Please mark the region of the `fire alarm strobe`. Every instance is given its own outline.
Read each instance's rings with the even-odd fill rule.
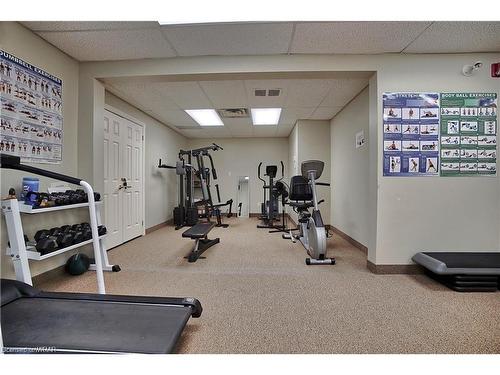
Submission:
[[[491,76],[495,78],[500,78],[500,63],[495,63],[491,64]]]

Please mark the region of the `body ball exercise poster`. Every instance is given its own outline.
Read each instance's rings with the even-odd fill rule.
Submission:
[[[63,119],[62,80],[39,68],[4,51],[0,50],[0,117],[1,121],[0,142],[0,152],[11,155],[18,156],[25,162],[60,163],[62,159]]]
[[[497,93],[441,93],[441,176],[496,176],[497,170],[497,136],[498,130],[497,117]]]
[[[383,93],[383,176],[439,176],[439,93]]]

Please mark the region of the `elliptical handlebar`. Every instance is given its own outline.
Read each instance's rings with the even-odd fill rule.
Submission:
[[[260,162],[258,166],[258,177],[264,184],[265,186],[266,182],[262,177],[261,179],[261,170],[262,162]]]
[[[281,165],[281,167],[282,177],[278,180],[276,181],[280,181],[283,180],[284,176],[284,165],[283,161],[280,161]]]

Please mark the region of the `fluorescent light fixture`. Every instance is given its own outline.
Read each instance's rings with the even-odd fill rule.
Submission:
[[[253,125],[277,125],[279,121],[282,108],[251,108],[251,110]]]
[[[217,113],[214,109],[189,109],[184,111],[197,122],[201,126],[225,126]]]

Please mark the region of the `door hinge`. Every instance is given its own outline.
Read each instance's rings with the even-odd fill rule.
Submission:
[[[144,142],[144,135],[142,135],[142,139]]]

